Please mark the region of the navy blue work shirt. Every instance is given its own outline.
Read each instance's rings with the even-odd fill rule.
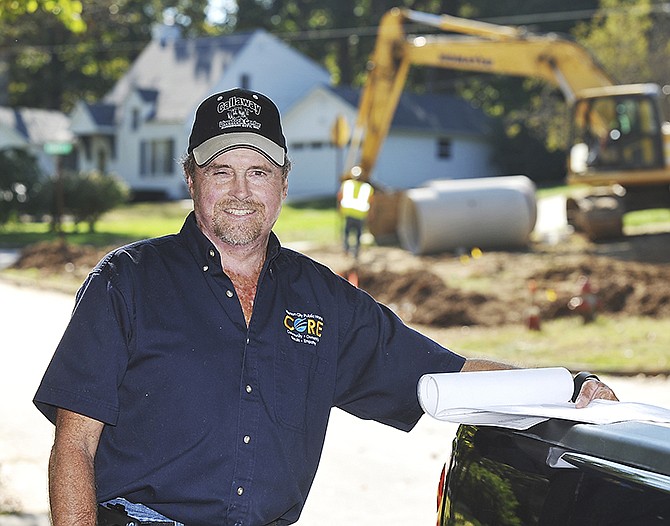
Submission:
[[[78,293],[73,315],[35,396],[36,406],[53,422],[57,406],[105,422],[94,463],[99,502],[118,497],[141,503],[189,526],[236,525],[261,526],[279,518],[288,525],[298,519],[314,477],[320,457],[331,407],[335,406],[364,419],[371,419],[409,431],[422,415],[416,393],[418,378],[426,372],[459,371],[465,360],[404,325],[389,309],[312,259],[283,247],[273,234],[258,285],[253,312],[248,329],[231,280],[224,274],[217,249],[200,231],[191,212],[179,234],[134,243],[110,253],[94,269]]]

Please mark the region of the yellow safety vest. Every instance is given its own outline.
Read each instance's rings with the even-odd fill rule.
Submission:
[[[364,219],[368,214],[370,207],[370,199],[373,193],[373,188],[369,183],[350,179],[342,182],[341,192],[340,209],[343,215],[360,219]]]

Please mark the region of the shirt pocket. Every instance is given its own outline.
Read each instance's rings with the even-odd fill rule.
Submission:
[[[276,411],[278,421],[286,427],[304,433],[307,427],[307,415],[310,401],[318,397],[314,390],[318,389],[320,384],[318,380],[325,370],[326,362],[317,355],[301,346],[285,345],[277,348],[277,355],[275,363],[275,379]]]

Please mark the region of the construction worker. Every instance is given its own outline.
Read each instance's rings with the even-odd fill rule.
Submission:
[[[338,207],[344,219],[344,249],[347,254],[352,253],[357,260],[360,250],[360,241],[364,225],[370,209],[370,205],[374,191],[373,187],[369,183],[360,180],[361,172],[360,167],[356,166],[350,170],[350,177],[344,180],[341,185],[338,194]]]

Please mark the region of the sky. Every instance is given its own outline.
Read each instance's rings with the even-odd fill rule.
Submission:
[[[236,9],[236,4],[235,0],[209,0],[209,4],[207,12],[207,17],[210,22],[217,24],[224,22],[226,18],[226,13],[235,9]]]

